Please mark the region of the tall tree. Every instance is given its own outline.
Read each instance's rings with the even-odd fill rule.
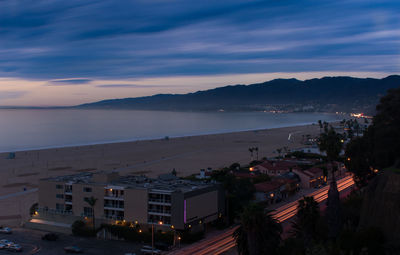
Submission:
[[[98,199],[93,197],[94,196],[86,198],[85,197],[85,202],[91,207],[92,211],[92,219],[93,227],[93,231],[95,231],[95,208],[94,208]]]
[[[341,229],[342,224],[341,219],[341,213],[339,191],[338,191],[336,182],[334,176],[333,176],[331,181],[330,183],[330,187],[328,193],[327,204],[326,215],[328,226],[329,233],[328,234],[329,238],[334,239],[335,241],[338,236]]]
[[[271,255],[278,254],[278,250],[281,240],[282,227],[271,215],[271,211],[265,212],[264,208],[257,204],[252,204],[245,208],[245,209],[241,216],[241,225],[235,232],[233,235],[237,244],[239,255],[261,255],[266,254]]]
[[[358,137],[348,143],[346,147],[345,158],[345,165],[348,170],[354,174],[353,178],[357,186],[360,188],[366,185],[368,178],[371,173],[371,166],[373,165],[372,158],[372,149],[368,139],[364,136],[365,137]]]
[[[342,139],[342,135],[335,132],[331,126],[330,128],[326,127],[324,133],[320,135],[319,143],[319,147],[321,151],[325,151],[327,155],[328,163],[332,173],[330,183],[330,188],[328,194],[328,198],[327,209],[326,211],[330,238],[335,239],[339,233],[341,226],[340,203],[339,197],[339,193],[337,189],[337,183],[336,183],[333,165],[333,161],[338,159],[343,146]]]
[[[251,155],[251,161],[253,161],[253,154],[254,148],[250,148],[248,149]]]
[[[318,120],[318,124],[320,129],[320,134],[322,131],[323,125],[321,120]]]
[[[317,224],[319,220],[320,216],[319,206],[317,202],[315,201],[313,197],[305,197],[298,202],[297,215],[296,219],[293,223],[293,232],[294,236],[303,240],[305,248],[310,248],[311,242],[317,238]]]
[[[400,92],[400,88],[389,90],[387,95],[381,98],[380,103],[376,106],[377,114],[373,117],[373,122],[370,126],[367,132],[367,137],[372,145],[373,149],[373,159],[375,166],[382,169],[395,165],[400,166]]]
[[[326,152],[328,161],[332,162],[333,161],[338,159],[339,155],[342,150],[343,144],[341,141],[342,139],[342,135],[334,131],[333,127],[329,126],[331,127],[325,127],[324,132],[320,135],[318,144],[321,151]]]

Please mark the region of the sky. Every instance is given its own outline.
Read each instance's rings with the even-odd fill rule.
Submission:
[[[185,93],[233,84],[249,84],[279,78],[293,78],[304,79],[344,75],[381,78],[391,74],[398,74],[400,69],[400,4],[399,0],[387,1],[354,0],[342,1],[313,0],[301,1],[282,0],[278,1],[234,0],[225,1],[193,0],[137,0],[125,1],[71,0],[65,1],[49,0],[0,0],[0,106],[40,106],[73,105],[105,99],[146,96],[161,93]]]

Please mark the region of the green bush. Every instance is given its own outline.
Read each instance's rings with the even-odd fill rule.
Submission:
[[[87,226],[82,220],[76,220],[72,225],[72,231],[73,235],[80,236],[95,236],[95,232],[92,227]]]

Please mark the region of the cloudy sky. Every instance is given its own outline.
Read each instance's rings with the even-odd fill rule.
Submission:
[[[40,0],[0,0],[0,105],[71,105],[109,98],[132,97],[164,93],[182,93],[231,84],[246,84],[284,77],[307,78],[340,75],[350,75],[360,77],[382,77],[400,72],[400,4],[399,0],[387,1],[352,0],[344,1],[309,0],[305,1],[266,1],[248,0],[244,1],[174,0],[99,1],[93,0],[44,1]]]

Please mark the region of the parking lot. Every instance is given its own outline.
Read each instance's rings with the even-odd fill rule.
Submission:
[[[14,228],[12,234],[0,234],[0,239],[5,239],[21,245],[24,251],[17,253],[20,254],[39,254],[48,255],[65,254],[64,247],[67,246],[77,246],[83,249],[83,254],[103,254],[122,255],[129,252],[133,252],[140,255],[140,249],[141,245],[123,241],[100,240],[93,238],[76,237],[71,235],[58,234],[59,238],[57,241],[50,241],[42,240],[41,237],[48,232],[27,229],[19,228]],[[14,252],[7,250],[0,250],[0,254],[14,254]]]

